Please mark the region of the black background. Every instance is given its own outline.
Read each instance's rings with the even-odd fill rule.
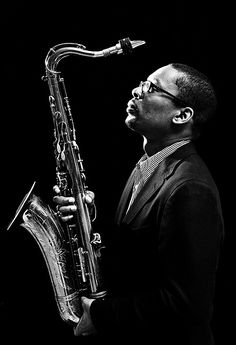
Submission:
[[[127,129],[124,123],[126,105],[131,96],[131,90],[156,69],[171,62],[180,62],[189,64],[207,74],[215,86],[219,102],[216,117],[198,143],[198,150],[207,163],[218,185],[221,195],[226,227],[226,237],[217,279],[213,327],[217,344],[228,344],[233,334],[234,288],[233,282],[235,257],[234,250],[234,166],[235,90],[235,65],[232,58],[234,49],[233,22],[231,18],[232,8],[207,2],[174,2],[170,3],[146,2],[120,4],[112,3],[108,4],[74,1],[56,2],[50,1],[28,2],[8,2],[2,13],[3,24],[2,33],[2,61],[1,169],[2,178],[1,253],[1,301],[2,318],[1,325],[7,334],[6,343],[12,338],[25,340],[50,339],[58,341],[66,338],[70,344],[79,341],[72,334],[72,329],[61,320],[58,314],[49,277],[41,252],[33,239],[23,228],[19,227],[20,218],[7,233],[6,228],[21,200],[35,180],[37,193],[50,205],[52,199],[52,188],[55,183],[55,170],[53,150],[53,130],[50,109],[48,103],[48,86],[40,79],[44,74],[44,60],[49,49],[58,43],[75,42],[85,45],[88,50],[101,50],[114,45],[122,38],[128,37],[132,40],[146,40],[146,45],[135,49],[131,55],[96,59],[72,56],[62,61],[59,69],[64,76],[77,132],[77,138],[84,164],[89,189],[95,191],[98,214],[97,224],[102,234],[112,218],[123,186],[133,166],[142,153],[142,138]]]

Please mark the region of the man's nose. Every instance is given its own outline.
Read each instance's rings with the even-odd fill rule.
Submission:
[[[140,89],[142,88],[139,87],[137,87],[133,89],[132,92],[132,96],[137,99],[141,98],[141,90]]]

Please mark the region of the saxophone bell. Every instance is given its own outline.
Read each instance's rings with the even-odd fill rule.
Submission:
[[[36,181],[34,181],[30,189],[26,194],[22,200],[20,204],[17,209],[13,218],[9,224],[7,228],[8,231],[12,226],[16,219],[17,219],[21,212],[24,208],[24,207],[27,203],[31,195],[36,183]]]

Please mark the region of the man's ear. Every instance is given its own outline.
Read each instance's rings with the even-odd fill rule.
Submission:
[[[192,108],[188,107],[185,108],[180,110],[177,115],[174,116],[172,120],[174,124],[182,124],[186,123],[192,119],[194,112]]]

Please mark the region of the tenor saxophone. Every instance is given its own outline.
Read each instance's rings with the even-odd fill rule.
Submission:
[[[85,46],[75,43],[65,43],[54,46],[49,51],[45,59],[45,75],[44,79],[48,84],[50,94],[49,101],[54,127],[54,151],[56,166],[56,182],[63,196],[73,196],[77,207],[73,220],[65,224],[61,222],[60,218],[57,213],[33,193],[35,182],[17,210],[14,218],[8,227],[8,230],[25,205],[27,209],[23,212],[23,221],[22,225],[35,239],[42,253],[48,269],[57,305],[61,318],[67,322],[78,323],[82,314],[81,299],[82,295],[92,298],[104,298],[106,294],[100,265],[102,243],[100,234],[93,231],[92,224],[94,220],[91,210],[85,201],[85,197],[87,189],[85,171],[77,142],[76,135],[71,109],[66,91],[65,82],[57,68],[58,64],[62,59],[71,55],[77,55],[87,57],[106,57],[114,54],[129,53],[132,49],[146,43],[142,41],[130,41],[128,37],[119,41],[115,46],[99,51],[88,51]],[[96,210],[95,203],[92,208]]]

